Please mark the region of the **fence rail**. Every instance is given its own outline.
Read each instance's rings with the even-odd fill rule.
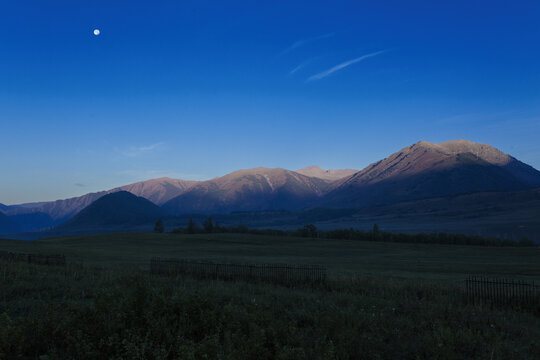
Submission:
[[[37,254],[17,253],[2,251],[0,251],[0,259],[12,262],[24,262],[34,264],[46,265],[57,266],[66,266],[66,260],[64,255],[49,255]]]
[[[317,265],[307,265],[303,266],[293,265],[263,264],[247,264],[219,263],[173,259],[152,258],[150,268],[152,274],[169,275],[190,275],[195,277],[233,280],[260,281],[284,284],[297,284],[306,283],[311,284],[324,282],[326,280],[327,272],[325,267]]]
[[[475,276],[471,276],[465,280],[467,296],[468,300],[473,303],[488,303],[502,305],[507,305],[530,306],[540,302],[540,287],[531,281],[516,280],[510,279],[497,279]]]

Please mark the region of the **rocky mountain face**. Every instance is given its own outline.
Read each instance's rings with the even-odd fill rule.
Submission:
[[[421,141],[405,148],[384,159],[370,165],[356,174],[336,182],[335,189],[326,195],[318,205],[330,207],[359,207],[395,203],[403,201],[476,192],[517,190],[540,186],[540,172],[508,155],[488,145],[479,144],[464,140],[458,140],[437,144]]]
[[[326,170],[322,169],[318,166],[311,166],[295,171],[298,173],[307,176],[321,179],[326,180],[330,182],[345,178],[355,174],[359,170],[349,169],[342,169],[336,170],[332,169]]]
[[[247,170],[239,170],[225,176],[206,181],[200,182],[184,193],[164,204],[163,208],[172,214],[193,213],[223,213],[233,211],[260,210],[297,210],[305,207],[312,203],[322,196],[329,188],[328,182],[318,178],[310,177],[291,171],[279,168],[272,169],[266,168],[256,168]]]
[[[198,181],[189,181],[164,177],[140,182],[124,186],[111,190],[111,192],[120,190],[129,192],[135,195],[146,198],[155,204],[160,206],[162,205],[171,199],[180,195],[195,185]]]
[[[78,197],[61,200],[46,202],[38,206],[29,208],[18,208],[13,210],[13,215],[19,215],[27,213],[40,212],[49,215],[54,222],[62,222],[72,217],[80,211],[88,206],[101,197],[109,193],[109,191],[100,191],[102,192],[91,193]]]

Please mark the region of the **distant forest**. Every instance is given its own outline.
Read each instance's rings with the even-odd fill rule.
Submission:
[[[350,228],[346,229],[324,230],[318,229],[315,225],[311,224],[306,225],[295,230],[261,229],[249,228],[243,225],[236,225],[222,226],[209,217],[201,225],[190,219],[186,227],[179,227],[171,231],[171,233],[193,234],[214,233],[233,233],[274,236],[283,236],[311,238],[336,239],[405,243],[424,243],[468,245],[491,246],[527,246],[532,247],[537,246],[533,241],[525,237],[518,241],[493,237],[486,237],[473,235],[441,233],[419,233],[415,234],[397,233],[380,230],[377,224],[374,224],[371,231],[367,231]],[[155,228],[155,232],[164,232],[163,223],[158,219]]]

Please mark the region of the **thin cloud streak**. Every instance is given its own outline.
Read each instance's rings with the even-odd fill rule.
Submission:
[[[290,46],[277,55],[277,57],[280,57],[286,54],[291,52],[296,49],[300,47],[317,41],[320,40],[326,39],[334,36],[336,34],[334,32],[330,33],[329,33],[310,38],[306,39],[299,40],[294,43]]]
[[[354,59],[344,62],[333,67],[327,70],[314,75],[308,78],[305,82],[312,82],[310,81],[320,80],[332,74],[349,66],[364,60],[368,58],[374,57],[383,53],[387,52],[388,50],[379,51],[364,55]]]
[[[299,65],[290,71],[289,74],[292,75],[306,66],[307,63],[303,63]]]
[[[163,141],[158,143],[152,144],[147,146],[135,147],[131,147],[125,150],[121,150],[119,151],[117,150],[120,154],[126,157],[135,157],[152,152],[163,145],[164,145]]]
[[[298,65],[290,71],[289,70],[289,75],[293,75],[300,70],[304,68],[315,60],[321,57],[322,56],[318,56],[316,57],[310,58],[304,61]]]
[[[312,60],[311,59],[309,60],[304,62],[300,64],[290,71],[289,74],[292,75],[298,71],[302,69],[309,64]]]

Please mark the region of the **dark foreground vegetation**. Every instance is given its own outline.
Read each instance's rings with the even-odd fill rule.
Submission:
[[[204,221],[202,226],[190,219],[186,227],[180,227],[172,230],[172,233],[186,234],[215,233],[230,233],[260,235],[297,237],[345,240],[375,241],[384,242],[407,243],[426,243],[486,246],[537,246],[533,241],[527,238],[523,238],[518,241],[510,239],[504,239],[496,237],[488,237],[471,235],[442,233],[421,233],[415,234],[397,233],[380,230],[376,223],[371,231],[366,231],[352,228],[346,229],[324,230],[318,229],[314,224],[309,224],[295,230],[265,229],[256,229],[241,225],[220,226],[219,223],[214,223],[211,217]],[[159,219],[155,226],[155,232],[164,232],[163,223]]]
[[[0,359],[339,359],[462,359],[467,358],[490,359],[537,359],[540,355],[540,308],[520,309],[469,303],[457,286],[364,278],[334,278],[315,286],[284,287],[270,284],[196,279],[182,276],[172,277],[154,276],[145,271],[123,267],[97,268],[71,264],[65,267],[37,265],[0,260]]]
[[[35,264],[47,265],[64,266],[66,265],[66,259],[64,255],[51,255],[19,253],[4,251],[0,251],[0,259],[11,262],[25,262]]]

